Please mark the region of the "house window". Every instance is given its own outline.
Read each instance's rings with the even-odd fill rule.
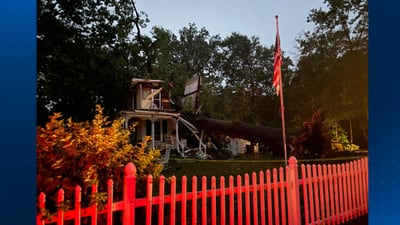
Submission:
[[[152,101],[153,99],[153,109],[161,109],[162,105],[161,104],[161,92],[157,94],[153,97]],[[158,91],[156,89],[152,89],[152,92]]]
[[[143,88],[142,92],[141,93],[141,108],[144,109],[161,109],[162,107],[162,99],[161,94],[162,88],[157,89],[149,88]]]

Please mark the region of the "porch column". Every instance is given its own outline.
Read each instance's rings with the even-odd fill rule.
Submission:
[[[156,120],[152,114],[150,121],[151,119],[151,139],[152,149],[155,149],[155,127],[154,123]]]

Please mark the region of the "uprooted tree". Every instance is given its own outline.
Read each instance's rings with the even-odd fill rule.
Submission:
[[[291,154],[299,158],[303,158],[306,155],[314,155],[325,156],[330,153],[331,147],[330,139],[328,131],[324,123],[324,117],[323,113],[321,109],[318,109],[312,116],[311,121],[305,122],[303,123],[303,127],[299,135],[291,140],[291,145],[293,149]]]

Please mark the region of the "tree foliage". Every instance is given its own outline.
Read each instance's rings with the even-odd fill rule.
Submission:
[[[38,0],[37,36],[38,62],[37,87],[38,124],[44,124],[48,115],[54,112],[62,112],[66,116],[71,116],[75,119],[82,121],[91,118],[94,114],[93,108],[97,104],[102,104],[109,113],[115,112],[122,109],[127,88],[132,77],[140,75],[144,69],[146,57],[140,54],[141,49],[134,35],[136,27],[141,28],[147,21],[144,13],[134,13],[134,2],[129,0],[112,0],[102,1],[90,0],[86,1]]]
[[[295,106],[299,108],[299,113],[306,113],[320,107],[324,109],[327,121],[338,121],[352,119],[359,121],[358,126],[363,129],[367,129],[368,123],[368,2],[365,0],[324,0],[326,8],[312,9],[307,21],[315,24],[315,29],[311,32],[304,33],[303,37],[298,39],[301,54],[297,70],[297,76],[294,80],[294,87],[291,93],[291,98],[297,96],[300,100]]]
[[[157,178],[160,174],[163,167],[155,161],[160,157],[159,151],[148,149],[146,140],[139,146],[133,146],[130,142],[130,131],[122,129],[123,120],[119,119],[114,121],[109,121],[107,117],[103,115],[103,108],[97,105],[95,117],[90,121],[80,122],[75,122],[70,118],[65,120],[60,113],[56,113],[50,117],[50,119],[45,126],[37,128],[37,185],[38,193],[43,192],[50,197],[55,195],[56,191],[63,187],[67,197],[73,196],[76,185],[79,185],[85,190],[93,184],[105,184],[99,186],[99,191],[105,191],[106,183],[107,179],[113,179],[116,190],[122,190],[124,168],[128,162],[133,162],[137,168],[138,180],[143,180],[145,176],[151,174]]]

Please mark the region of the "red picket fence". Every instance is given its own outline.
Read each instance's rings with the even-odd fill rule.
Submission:
[[[241,175],[236,177],[236,183],[232,175],[226,182],[225,177],[220,177],[218,186],[216,177],[212,177],[209,185],[206,177],[202,177],[200,184],[196,176],[193,176],[188,191],[188,179],[183,175],[178,194],[176,177],[172,177],[168,186],[164,177],[161,177],[157,183],[159,195],[153,196],[153,176],[147,176],[146,197],[136,198],[136,167],[130,162],[125,169],[123,200],[113,203],[113,182],[108,180],[108,199],[104,209],[99,210],[96,204],[86,208],[81,208],[81,188],[76,186],[75,203],[75,208],[67,211],[59,209],[55,215],[50,218],[46,218],[40,212],[37,216],[37,225],[54,224],[60,225],[67,224],[81,225],[84,218],[89,220],[91,225],[104,224],[110,225],[115,224],[129,225],[140,224],[168,224],[195,225],[199,224],[244,225],[272,225],[287,224],[291,225],[308,224],[340,224],[364,215],[368,214],[368,159],[364,158],[352,162],[333,165],[302,165],[298,168],[296,158],[290,157],[288,166],[284,168],[262,171],[244,175],[244,184]],[[38,208],[44,211],[46,195],[42,192],[39,197]],[[60,189],[57,200],[58,204],[64,203],[64,191]],[[117,223],[113,218],[118,212],[123,215]],[[98,186],[92,185],[92,195],[96,194]]]

